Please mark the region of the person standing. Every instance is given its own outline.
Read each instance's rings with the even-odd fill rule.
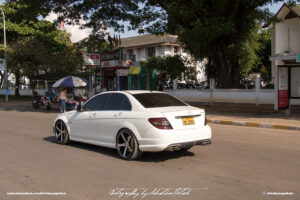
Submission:
[[[101,91],[101,87],[99,81],[96,87],[96,94],[99,94]]]
[[[61,104],[61,112],[66,112],[66,101],[67,97],[66,99],[67,93],[67,89],[65,88],[60,92],[60,96],[59,96]]]

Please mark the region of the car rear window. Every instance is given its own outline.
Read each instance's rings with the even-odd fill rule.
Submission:
[[[177,106],[186,106],[187,104],[177,99],[172,96],[165,93],[142,93],[138,94],[131,94],[146,108],[162,107]]]

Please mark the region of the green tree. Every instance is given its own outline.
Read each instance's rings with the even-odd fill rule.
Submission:
[[[39,19],[40,15],[45,15],[48,13],[43,9],[32,10],[29,15],[27,8],[32,8],[32,6],[24,3],[16,2],[8,2],[2,7],[5,11],[7,18],[7,33],[8,43],[7,56],[8,70],[16,75],[16,85],[19,89],[19,80],[21,76],[27,76],[32,81],[34,77],[38,75],[40,71],[46,73],[60,73],[65,72],[72,73],[82,62],[82,58],[81,54],[70,40],[70,35],[64,31],[58,30],[57,29],[54,23]],[[18,89],[16,91],[16,95],[20,95]]]
[[[142,62],[142,67],[144,67],[150,69],[161,69],[165,70],[166,67],[165,58],[160,56],[157,57],[153,56],[149,58],[149,59]]]
[[[81,51],[94,52],[104,52],[112,50],[110,46],[109,42],[108,42],[104,39],[105,35],[106,34],[92,34],[88,37],[80,41],[75,44],[77,48],[81,50]]]
[[[187,69],[183,61],[179,55],[174,55],[176,56],[172,56],[160,57],[161,56],[156,57],[152,57],[142,63],[142,66],[149,69],[157,69],[161,70],[165,72],[167,77],[168,77],[172,80],[176,79],[181,77],[182,73],[186,72]]]
[[[88,0],[72,0],[68,1],[52,0],[48,0],[40,3],[39,7],[44,5],[46,10],[50,5],[54,10],[62,12],[66,17],[77,21],[82,17],[88,21],[85,26],[92,27],[95,33],[106,27],[114,27],[115,30],[124,31],[124,21],[129,21],[129,29],[136,29],[143,26],[140,32],[146,31],[152,33],[161,33],[166,32],[179,35],[180,40],[185,43],[187,50],[197,59],[201,60],[205,58],[208,60],[207,65],[208,76],[218,79],[219,86],[226,88],[235,87],[239,85],[240,79],[249,69],[255,58],[256,48],[252,48],[254,39],[252,35],[257,29],[258,22],[271,19],[272,15],[269,12],[268,8],[262,7],[274,2],[283,2],[283,0],[217,0],[213,1],[209,0],[200,0],[196,1],[188,0],[184,1],[180,0],[117,0],[113,1],[107,0],[98,1]],[[289,3],[295,3],[297,0],[290,0]]]
[[[184,62],[179,55],[174,55],[176,56],[169,56],[165,57],[165,60],[166,72],[170,77],[173,80],[181,77],[182,73],[186,72],[187,69],[184,63]]]
[[[266,30],[261,30],[258,34],[258,41],[260,48],[257,50],[258,62],[253,70],[253,72],[260,72],[262,75],[262,79],[266,81],[271,81],[272,77],[271,76],[271,63],[269,59],[269,57],[271,54],[271,30],[269,29],[264,29]]]

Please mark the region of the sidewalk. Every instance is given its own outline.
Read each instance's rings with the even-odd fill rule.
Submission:
[[[209,123],[239,126],[243,126],[265,128],[269,128],[287,130],[293,130],[300,131],[300,118],[299,107],[293,107],[289,116],[287,116],[284,110],[274,111],[273,106],[269,105],[261,105],[258,107],[252,104],[232,104],[220,103],[212,105],[192,103],[190,103],[194,106],[206,109],[207,119]]]
[[[278,113],[274,114],[249,114],[245,113],[241,114],[232,113],[234,114],[224,113],[215,113],[207,112],[207,119],[209,123],[242,126],[256,127],[265,128],[270,128],[288,130],[295,130],[300,131],[300,115],[298,114],[292,114],[289,116],[285,116],[285,114]]]

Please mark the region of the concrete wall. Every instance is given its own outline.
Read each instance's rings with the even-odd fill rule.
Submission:
[[[269,104],[273,104],[274,102],[274,93],[272,89],[267,89],[261,90],[257,93],[256,90],[234,89],[216,89],[212,91],[208,89],[199,90],[195,89],[181,89],[179,90],[165,90],[165,92],[169,93],[177,97],[186,101],[193,102],[210,102],[211,97],[213,102],[217,102],[238,103]]]
[[[254,89],[216,89],[213,90],[205,89],[200,90],[196,89],[178,89],[176,90],[164,90],[164,91],[181,99],[188,102],[210,102],[210,97],[212,102],[240,103],[261,104],[274,104],[274,89],[262,89],[257,91]],[[291,99],[290,101],[291,105],[300,105],[300,99]]]
[[[262,89],[258,91],[250,89],[249,90],[245,89],[213,89],[215,90],[204,89],[200,90],[196,89],[178,89],[176,90],[164,90],[164,91],[181,99],[188,102],[210,102],[210,98],[214,102],[238,103],[267,104],[274,104],[274,89]],[[20,90],[20,96],[32,96],[32,91],[30,90]],[[300,105],[300,99],[291,99],[291,105]],[[46,90],[36,90],[40,95],[44,95]],[[11,95],[15,94],[15,90],[11,90]],[[3,90],[0,88],[0,94],[3,94]]]
[[[257,93],[255,90],[250,90],[228,89],[216,89],[212,92],[208,89],[199,90],[195,89],[180,89],[176,90],[165,90],[163,91],[173,95],[183,100],[191,102],[209,102],[212,95],[213,102],[219,102],[242,103],[256,103],[256,99],[261,104],[273,104],[274,98],[274,94],[273,90],[264,89]],[[32,91],[30,90],[20,90],[20,96],[32,96]],[[36,90],[40,95],[44,95],[46,90]],[[14,95],[16,91],[10,90],[11,94],[9,95]],[[0,94],[3,94],[3,90],[0,90]]]
[[[20,89],[19,92],[21,96],[31,96],[32,94],[32,90],[24,89]],[[39,93],[37,94],[44,95],[46,90],[44,89],[41,90],[41,89],[37,90],[34,91],[38,92]],[[10,90],[10,95],[15,95],[15,90]],[[3,89],[0,89],[0,94],[3,94]]]

